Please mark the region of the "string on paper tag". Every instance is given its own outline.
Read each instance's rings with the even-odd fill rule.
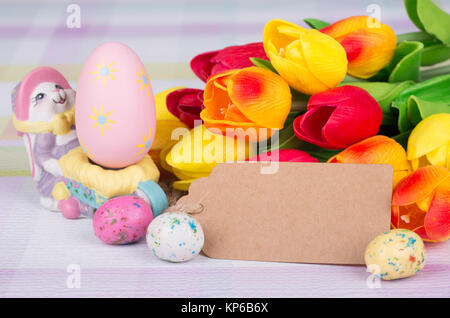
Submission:
[[[203,204],[199,203],[187,203],[181,204],[183,203],[176,203],[178,204],[169,207],[165,212],[181,212],[193,215],[198,214],[204,211],[204,207]]]

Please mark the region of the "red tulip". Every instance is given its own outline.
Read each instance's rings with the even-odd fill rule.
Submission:
[[[227,47],[221,50],[212,51],[203,53],[193,58],[191,62],[191,69],[201,80],[205,82],[212,76],[231,69],[240,69],[253,66],[253,64],[249,58],[253,57],[268,60],[268,58],[263,47],[263,43],[259,42],[260,43],[252,43],[244,45],[234,46]]]
[[[167,109],[184,123],[191,128],[194,128],[194,120],[200,120],[200,113],[203,108],[203,90],[199,89],[187,88],[183,88],[174,91],[168,94],[166,100]]]
[[[289,162],[318,162],[318,160],[307,153],[300,150],[292,149],[281,149],[279,150],[270,151],[266,153],[260,154],[247,160],[250,161],[267,161],[272,162],[270,161]]]
[[[377,134],[382,120],[382,111],[377,101],[364,90],[354,86],[343,86],[315,94],[309,100],[306,113],[296,118],[294,122],[294,131],[296,136],[303,140],[327,149],[343,149],[357,142]]]

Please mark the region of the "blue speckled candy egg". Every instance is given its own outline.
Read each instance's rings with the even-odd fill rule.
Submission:
[[[204,234],[200,224],[195,218],[188,214],[180,212],[168,212],[160,215],[152,221],[147,230],[147,244],[156,256],[164,260],[175,262],[181,262],[189,260],[198,255],[203,247],[204,241]]]
[[[384,280],[391,280],[413,276],[423,268],[425,263],[425,250],[423,241],[417,234],[409,230],[403,229],[395,229],[378,236],[369,243],[365,252],[365,261],[369,271],[373,274]]]

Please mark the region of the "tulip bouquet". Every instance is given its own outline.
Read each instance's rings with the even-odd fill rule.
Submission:
[[[233,160],[348,163],[391,164],[394,169],[392,213],[392,227],[410,229],[428,241],[443,241],[449,238],[450,187],[450,68],[446,63],[450,58],[450,15],[428,0],[405,0],[406,12],[420,31],[396,35],[392,28],[369,16],[349,17],[331,24],[317,19],[305,19],[306,27],[276,19],[267,22],[262,33],[263,42],[235,46],[200,54],[191,60],[191,69],[205,84],[204,90],[189,88],[174,88],[157,95],[158,134],[155,142],[159,147],[151,150],[161,159],[161,166],[175,174],[181,180],[174,182],[174,188],[187,190],[191,182],[197,178],[207,176],[217,163]],[[184,128],[181,140],[169,139],[175,128]],[[196,147],[195,136],[199,136],[200,146]]]

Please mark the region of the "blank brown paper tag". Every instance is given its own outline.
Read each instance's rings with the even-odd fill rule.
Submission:
[[[205,234],[205,242],[203,251],[208,257],[224,259],[337,264],[363,264],[365,247],[374,237],[390,229],[390,216],[393,170],[390,165],[336,164],[314,163],[279,163],[278,172],[271,174],[261,174],[261,167],[267,167],[269,163],[223,163],[215,167],[209,177],[195,180],[190,187],[189,193],[178,201],[177,206],[203,206],[202,212],[193,215],[201,224]]]

